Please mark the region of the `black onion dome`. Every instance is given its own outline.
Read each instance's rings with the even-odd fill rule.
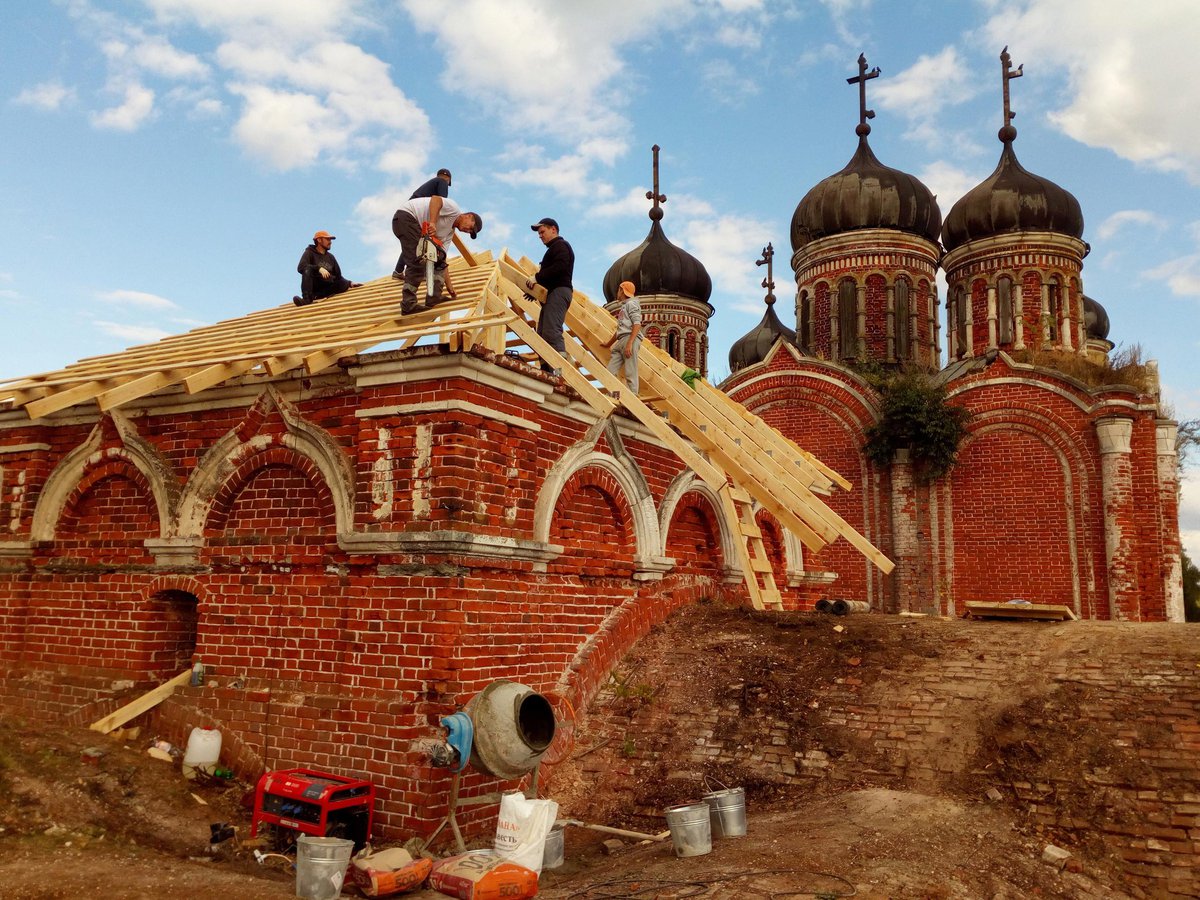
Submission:
[[[731,372],[735,372],[764,360],[772,347],[781,337],[788,343],[796,346],[796,333],[783,324],[774,311],[774,296],[768,299],[766,313],[760,322],[749,332],[734,343],[729,352],[729,364]]]
[[[655,294],[675,294],[707,303],[712,293],[712,282],[707,270],[695,257],[670,242],[665,235],[658,219],[652,222],[648,236],[640,245],[614,262],[606,274],[602,285],[607,303],[615,300],[620,283],[627,280],[633,282],[639,296]]]
[[[943,244],[947,252],[968,242],[1007,232],[1024,231],[1046,231],[1082,238],[1084,223],[1080,205],[1074,196],[1056,183],[1027,171],[1017,160],[1012,144],[1017,129],[1008,126],[1000,131],[1004,147],[996,170],[989,177],[958,200],[947,215],[942,234]]]
[[[1084,303],[1084,321],[1087,337],[1092,339],[1107,340],[1110,327],[1109,317],[1104,307],[1098,302],[1085,294],[1083,299]]]
[[[883,165],[874,155],[861,131],[858,148],[848,164],[840,171],[822,180],[807,193],[797,206],[791,221],[791,239],[794,252],[817,238],[865,228],[887,228],[912,233],[936,243],[941,226],[941,215],[935,197],[923,183],[914,176]]]

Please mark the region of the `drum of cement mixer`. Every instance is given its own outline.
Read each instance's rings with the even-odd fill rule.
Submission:
[[[547,699],[527,686],[507,680],[498,680],[489,685],[468,702],[464,710],[470,717],[474,726],[474,740],[470,764],[480,771],[503,778],[516,778],[535,768],[554,738],[556,724],[552,706]]]

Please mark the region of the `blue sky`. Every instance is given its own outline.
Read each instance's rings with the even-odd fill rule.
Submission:
[[[883,76],[869,83],[873,148],[883,163],[918,175],[938,196],[942,212],[995,168],[1002,120],[998,53],[1006,43],[1025,76],[1011,84],[1019,157],[1026,168],[1059,182],[1080,200],[1086,220],[1085,290],[1109,309],[1112,339],[1159,361],[1166,397],[1178,418],[1200,417],[1200,78],[1185,69],[1200,41],[1200,4],[1187,0],[1132,4],[1110,0],[838,0],[779,2],[756,0],[468,0],[454,4],[424,0],[38,0],[9,6],[0,40],[0,222],[8,244],[0,259],[0,307],[5,337],[0,378],[30,374],[286,301],[299,289],[294,264],[316,228],[339,235],[334,250],[347,276],[362,281],[385,275],[397,255],[390,215],[416,184],[444,165],[454,172],[453,198],[486,218],[478,246],[540,258],[541,246],[527,225],[544,215],[556,217],[577,252],[576,287],[596,297],[610,262],[646,236],[651,145],[660,144],[666,234],[705,263],[714,281],[711,374],[726,374],[728,346],[762,317],[762,270],[753,263],[768,241],[776,247],[776,283],[787,322],[789,218],[808,188],[847,163],[855,147],[857,89],[846,84],[861,51]],[[1193,558],[1200,558],[1200,473],[1185,486],[1183,527]]]

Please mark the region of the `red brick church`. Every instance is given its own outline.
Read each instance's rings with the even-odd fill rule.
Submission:
[[[943,222],[934,196],[917,178],[883,165],[869,147],[866,101],[861,102],[857,148],[846,167],[815,185],[798,203],[790,225],[796,292],[796,329],[785,327],[769,304],[762,322],[733,347],[724,391],[862,487],[859,492],[831,497],[831,504],[898,564],[885,578],[838,542],[812,557],[788,557],[789,571],[833,578],[830,591],[883,608],[961,614],[964,602],[1014,599],[1069,606],[1081,618],[1183,621],[1175,424],[1162,411],[1154,366],[1126,367],[1113,376],[1107,364],[1109,321],[1103,306],[1085,294],[1081,274],[1086,253],[1081,206],[1066,189],[1025,169],[1017,159],[1008,100],[1011,71],[1007,51],[1002,56],[1004,108],[1000,159],[993,173],[954,204]],[[966,434],[949,475],[925,484],[905,449],[886,466],[873,465],[862,450],[870,428],[880,417],[880,398],[863,372],[872,369],[928,371],[952,403],[970,411]],[[948,289],[942,332],[935,275],[941,269]],[[860,57],[859,90],[872,75]],[[1122,380],[1133,368],[1137,384]]]
[[[414,832],[437,820],[449,777],[420,749],[439,721],[495,679],[510,678],[584,706],[631,644],[680,605],[703,599],[746,600],[738,532],[711,484],[686,465],[659,418],[641,419],[601,397],[572,371],[548,377],[508,344],[495,299],[513,287],[500,263],[487,255],[455,263],[456,304],[400,320],[394,283],[385,278],[301,310],[291,304],[0,387],[0,705],[86,724],[201,659],[210,675],[204,687],[182,688],[152,713],[152,727],[179,742],[196,723],[222,727],[226,760],[246,776],[295,765],[367,776],[380,787],[379,823],[392,833]],[[1053,363],[1068,357],[1101,362],[1110,348],[1104,310],[1082,292],[1083,218],[1072,195],[1017,163],[1007,116],[997,172],[956,204],[943,224],[935,199],[917,179],[883,166],[868,147],[865,104],[854,158],[801,199],[791,225],[798,329],[784,327],[770,306],[761,325],[734,346],[725,392],[854,484],[825,502],[897,564],[891,575],[842,539],[814,552],[761,508],[756,518],[784,608],[809,608],[819,596],[867,600],[877,609],[957,613],[968,600],[1019,598],[1068,606],[1085,619],[1182,620],[1173,423],[1162,417],[1154,384],[1091,386]],[[706,375],[711,284],[702,264],[666,238],[656,183],[650,235],[605,277],[607,299],[622,279],[638,283],[650,341],[676,363]],[[928,372],[971,415],[954,469],[927,484],[903,450],[879,467],[862,450],[882,401],[862,371],[865,362]],[[946,368],[934,274],[946,272]],[[473,775],[467,794],[488,783]]]

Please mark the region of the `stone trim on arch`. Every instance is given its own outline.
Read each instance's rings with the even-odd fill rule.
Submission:
[[[274,447],[289,449],[310,462],[328,487],[334,507],[336,530],[340,538],[354,531],[354,470],[351,462],[330,434],[305,419],[270,386],[253,406],[243,425],[260,426],[273,407],[280,415],[288,430],[281,436],[261,433],[247,434],[249,427],[234,427],[205,454],[185,486],[179,509],[178,536],[187,539],[200,539],[215,502],[225,485],[254,457]]]
[[[177,505],[181,490],[178,480],[170,466],[154,447],[138,435],[132,423],[117,410],[107,414],[123,445],[105,447],[104,421],[98,423],[85,441],[65,455],[49,476],[39,495],[31,523],[30,542],[51,542],[55,540],[58,524],[70,498],[84,483],[90,471],[119,460],[131,466],[141,474],[154,500],[159,520],[160,538],[166,539],[173,532]]]
[[[738,550],[736,545],[737,533],[724,514],[721,500],[712,488],[689,469],[685,469],[677,475],[668,487],[660,504],[658,513],[660,540],[658,554],[665,556],[670,524],[681,499],[688,493],[695,493],[703,496],[712,508],[714,518],[718,525],[722,555],[727,568],[740,576],[740,571],[730,562],[739,558]]]
[[[608,473],[618,484],[630,509],[636,544],[634,556],[638,569],[634,577],[640,580],[661,576],[670,566],[661,556],[662,541],[653,498],[648,484],[636,461],[627,453],[613,419],[607,418],[596,422],[581,439],[561,456],[548,471],[538,495],[534,510],[534,540],[544,544],[549,542],[551,524],[562,492],[571,478],[582,469],[594,466]],[[596,444],[602,433],[607,439],[613,455],[596,450]]]

